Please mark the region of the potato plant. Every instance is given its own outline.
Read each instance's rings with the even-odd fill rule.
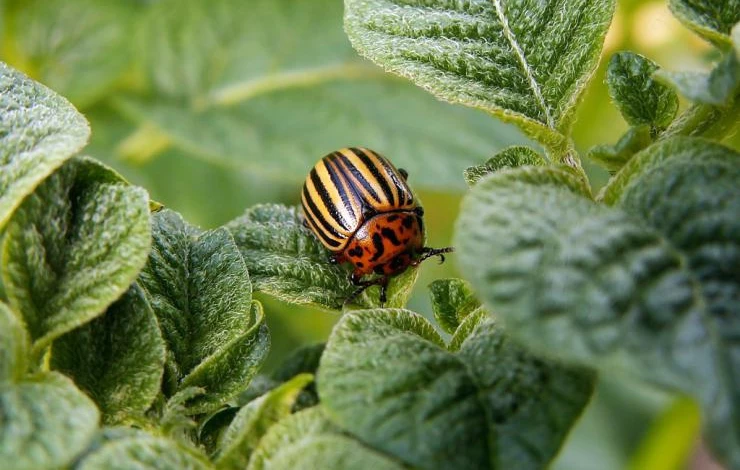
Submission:
[[[740,4],[735,0],[669,0],[674,17],[713,46],[714,66],[709,72],[670,71],[637,52],[621,51],[610,55],[605,76],[611,100],[630,127],[619,140],[579,152],[572,138],[578,107],[598,65],[617,0],[344,0],[342,29],[338,2],[161,0],[100,2],[27,0],[0,4],[6,38],[0,70],[0,460],[2,468],[323,469],[548,469],[592,398],[598,378],[634,380],[697,401],[702,414],[702,439],[716,460],[728,468],[740,468],[740,153],[725,141],[738,130],[740,98]],[[372,139],[411,174],[411,187],[441,188],[468,186],[453,230],[459,278],[437,279],[428,287],[432,311],[423,315],[407,308],[419,269],[410,269],[392,280],[385,305],[371,288],[350,304],[349,266],[329,264],[329,253],[303,224],[299,207],[273,202],[250,205],[242,215],[214,229],[202,229],[94,156],[115,146],[123,157],[144,159],[178,150],[252,176],[256,193],[274,195],[261,176],[278,173],[301,179],[318,158],[348,137]],[[270,372],[263,370],[272,342],[264,296],[341,314],[325,343],[301,347]],[[582,164],[585,155],[609,171],[609,181],[596,193]],[[506,135],[497,118],[518,127],[525,137]],[[183,161],[167,157],[175,179]]]

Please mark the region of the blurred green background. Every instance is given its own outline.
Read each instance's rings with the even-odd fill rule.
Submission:
[[[298,203],[303,176],[320,157],[337,148],[353,145],[372,147],[409,171],[411,184],[425,204],[430,246],[448,246],[463,191],[462,169],[481,162],[508,145],[530,142],[515,129],[477,111],[442,103],[403,80],[392,77],[356,56],[342,30],[342,0],[0,0],[0,58],[70,99],[90,119],[93,138],[85,152],[109,164],[133,182],[148,189],[152,198],[179,212],[192,223],[205,228],[216,227],[241,214],[249,206],[263,202]],[[693,402],[648,390],[617,376],[603,379],[592,402],[553,468],[561,469],[682,468],[681,452],[690,453],[697,443],[698,415]],[[713,50],[672,18],[664,1],[621,0],[607,40],[603,59],[580,108],[574,136],[577,148],[584,154],[592,145],[615,142],[628,127],[609,100],[604,81],[604,63],[616,50],[635,50],[671,70],[707,69],[716,56]],[[262,296],[274,343],[267,368],[274,367],[289,351],[301,345],[325,340],[338,315],[289,305]],[[457,275],[453,254],[447,264],[425,263],[409,307],[431,317],[426,285],[434,279]],[[596,188],[604,183],[608,175],[586,159],[585,166]],[[740,142],[736,135],[729,143],[737,148]],[[692,468],[712,468],[694,461]]]

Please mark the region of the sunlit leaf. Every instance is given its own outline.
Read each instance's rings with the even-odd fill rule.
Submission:
[[[611,56],[607,70],[607,83],[611,97],[627,122],[632,126],[649,125],[656,129],[668,127],[678,111],[678,96],[671,88],[655,80],[652,75],[659,69],[657,64],[641,55],[630,52],[619,52]]]
[[[603,40],[614,10],[614,1],[572,0],[471,1],[467,2],[432,1],[346,0],[345,27],[354,47],[362,54],[389,71],[408,78],[441,99],[483,109],[520,126],[524,131],[551,147],[561,148],[570,132],[576,103],[597,64]]]
[[[22,315],[33,342],[32,355],[37,359],[52,340],[98,316],[127,289],[145,263],[151,240],[147,193],[143,189],[127,185],[118,175],[106,167],[90,159],[77,158],[70,161],[50,177],[29,196],[9,221],[3,245],[2,278],[11,307]]]
[[[0,62],[0,167],[0,229],[14,210],[39,183],[84,146],[90,134],[90,129],[84,117],[66,100],[47,88]]]
[[[506,168],[513,168],[530,165],[535,166],[543,166],[547,164],[546,160],[530,147],[522,146],[513,146],[505,149],[495,155],[489,159],[482,165],[478,165],[467,168],[464,172],[464,177],[467,184],[471,186],[481,179],[484,175]]]
[[[153,214],[153,245],[147,265],[139,278],[157,317],[170,353],[164,387],[165,393],[170,397],[185,387],[200,387],[206,389],[206,394],[193,399],[189,406],[193,413],[209,411],[219,407],[228,399],[245,389],[266,355],[269,345],[269,338],[260,305],[252,301],[252,288],[247,267],[229,232],[224,229],[202,232],[189,225],[176,212],[165,210]]]

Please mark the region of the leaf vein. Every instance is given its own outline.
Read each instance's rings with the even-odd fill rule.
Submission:
[[[547,127],[555,129],[554,122],[539,86],[535,78],[532,70],[513,32],[510,27],[502,9],[501,0],[493,0],[497,15],[502,24],[504,34],[511,45],[518,58],[523,70],[526,75],[533,92],[539,104],[542,108],[545,115]]]

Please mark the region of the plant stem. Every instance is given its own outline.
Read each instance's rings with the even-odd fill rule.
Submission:
[[[563,145],[557,146],[546,146],[545,149],[552,163],[558,163],[566,166],[570,168],[590,187],[589,179],[582,166],[580,157],[573,143],[570,139],[563,140]]]

